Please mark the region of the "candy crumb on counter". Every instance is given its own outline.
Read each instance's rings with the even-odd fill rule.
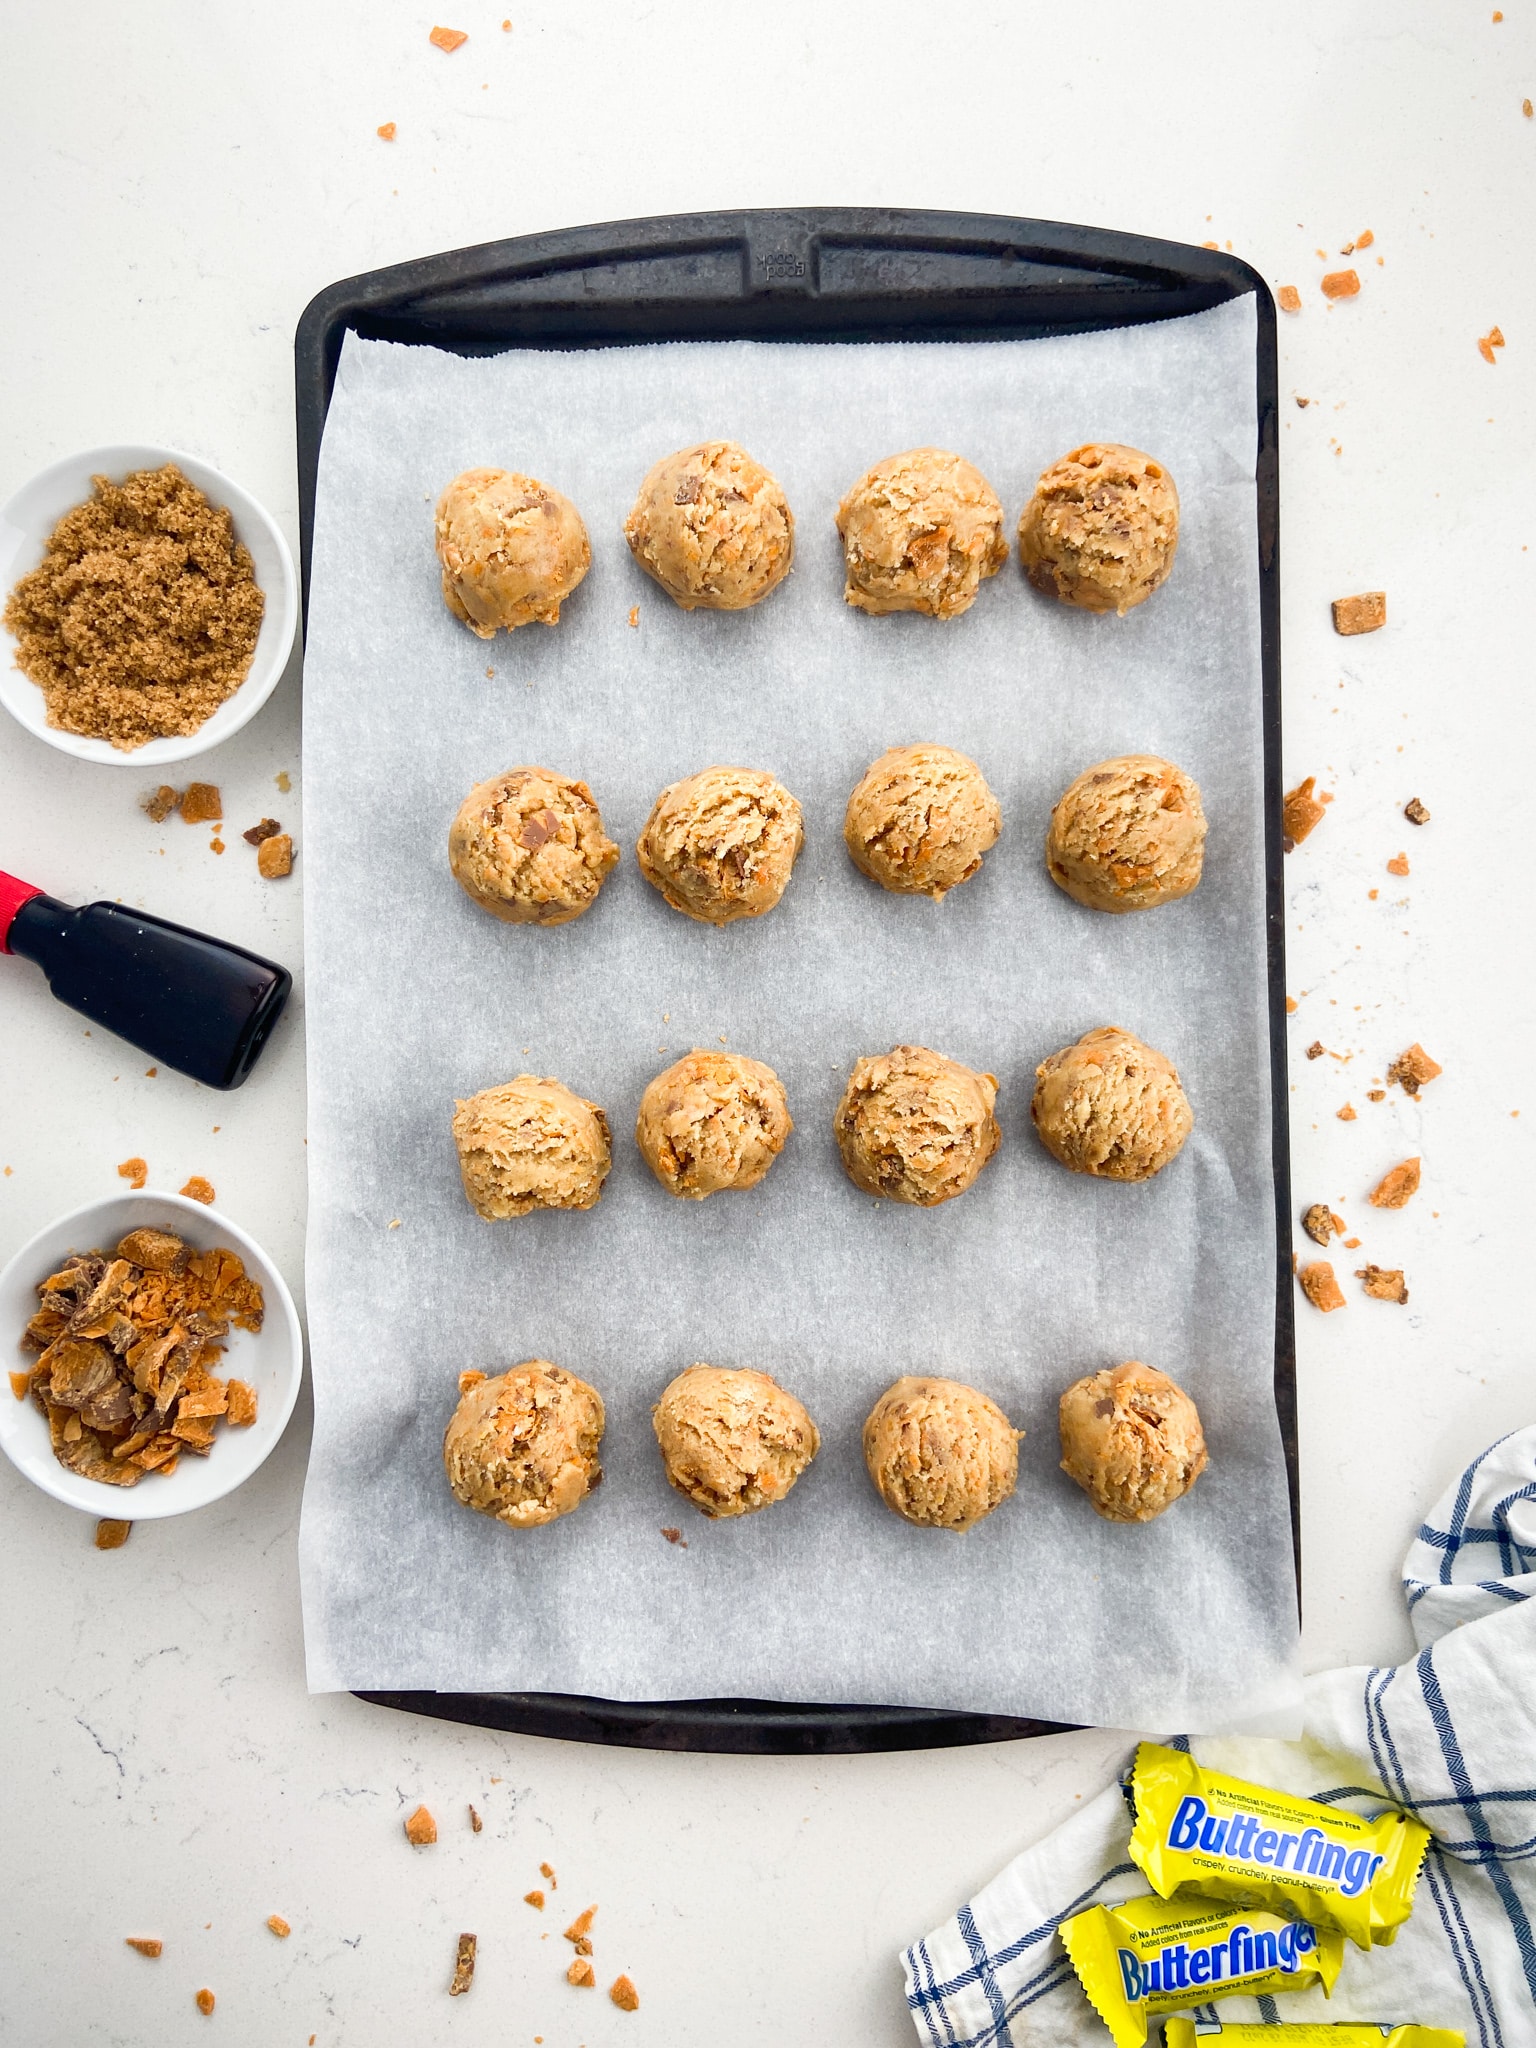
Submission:
[[[1338,1120],[1347,1122],[1356,1120],[1357,1113],[1351,1103],[1346,1103],[1336,1113]]]
[[[1431,814],[1417,797],[1412,797],[1404,807],[1405,818],[1416,825],[1424,825],[1430,821]]]
[[[1311,1062],[1324,1056],[1326,1049],[1320,1040],[1315,1040],[1306,1048],[1305,1057]]]
[[[1386,1077],[1388,1084],[1397,1083],[1410,1097],[1416,1097],[1422,1087],[1442,1073],[1443,1068],[1429,1056],[1416,1041],[1409,1047],[1389,1066]]]
[[[150,1937],[125,1937],[125,1944],[138,1953],[151,1959],[158,1959],[163,1953],[163,1942],[160,1938]]]
[[[21,1370],[12,1370],[9,1375],[11,1387],[14,1397],[19,1401],[27,1400],[31,1387],[31,1371]]]
[[[258,847],[263,841],[279,834],[282,829],[278,820],[264,816],[256,825],[244,831],[242,835],[246,842]]]
[[[279,792],[285,794],[290,793],[292,786],[290,774],[287,770],[282,770],[275,775],[274,780]]]
[[[463,1995],[471,1989],[475,1970],[477,1946],[477,1936],[472,1933],[461,1933],[457,1939],[454,1973],[449,1989],[449,1996]]]
[[[94,1537],[94,1546],[100,1551],[109,1551],[121,1548],[126,1544],[131,1533],[133,1525],[131,1521],[112,1518],[102,1518],[97,1521]]]
[[[1297,1276],[1303,1292],[1314,1307],[1324,1314],[1344,1307],[1346,1303],[1330,1262],[1319,1260],[1300,1268]]]
[[[1277,303],[1280,310],[1292,314],[1299,313],[1303,307],[1299,289],[1293,285],[1281,285],[1277,292]]]
[[[468,39],[467,32],[442,26],[434,26],[429,35],[429,43],[446,53],[452,53],[461,47]]]
[[[291,834],[279,833],[261,841],[257,848],[258,870],[263,879],[281,879],[291,874],[293,866],[293,845]]]
[[[639,625],[640,609],[638,604],[631,607],[628,617],[628,623],[631,629],[637,629]]]
[[[291,1934],[291,1926],[281,1915],[273,1914],[268,1916],[265,1924],[274,1936],[280,1939],[287,1939]]]
[[[1364,1268],[1356,1270],[1356,1276],[1362,1280],[1364,1293],[1371,1298],[1406,1304],[1409,1298],[1402,1270],[1382,1268],[1374,1264],[1368,1264]]]
[[[391,143],[396,139],[397,127],[395,121],[388,121],[378,126],[375,131],[378,138]]]
[[[592,1905],[582,1911],[564,1932],[563,1938],[575,1944],[579,1944],[588,1938],[593,1920],[598,1909],[596,1905]],[[581,1952],[590,1953],[590,1949]]]
[[[132,1188],[136,1190],[141,1189],[147,1184],[148,1172],[147,1162],[141,1157],[135,1156],[120,1163],[116,1170],[119,1176],[129,1181]]]
[[[1363,592],[1333,600],[1331,606],[1334,629],[1340,636],[1354,636],[1378,631],[1386,624],[1386,593],[1380,590]]]
[[[150,820],[157,823],[163,822],[177,807],[180,801],[180,794],[173,786],[162,784],[142,799],[141,807]]]
[[[1321,289],[1325,297],[1332,301],[1358,296],[1361,286],[1357,272],[1351,268],[1325,274],[1321,281]]]
[[[1406,852],[1399,852],[1396,856],[1389,860],[1386,865],[1388,872],[1400,878],[1406,878],[1410,872],[1410,866]]]
[[[1284,796],[1282,810],[1283,848],[1287,853],[1307,838],[1325,816],[1325,802],[1319,800],[1315,793],[1316,777],[1310,775]]]
[[[1417,1156],[1403,1161],[1389,1170],[1367,1198],[1371,1206],[1387,1209],[1400,1209],[1405,1207],[1421,1185],[1421,1161]]]
[[[614,2005],[626,2012],[638,2011],[640,2001],[636,1989],[628,1976],[621,1974],[614,1982],[609,1991],[609,1996]]]
[[[424,1804],[420,1804],[407,1818],[403,1824],[407,1840],[414,1846],[427,1846],[435,1844],[438,1838],[435,1820]]]
[[[580,1988],[595,1988],[596,1981],[594,1967],[591,1961],[583,1957],[579,1957],[570,1964],[566,1974],[566,1981],[573,1986]]]
[[[524,1895],[524,1901],[536,1910],[541,1911],[545,1909],[546,1900],[544,1892],[540,1890],[533,1890]]]
[[[210,1206],[216,1201],[216,1192],[212,1184],[203,1176],[193,1174],[179,1191],[182,1196]]]
[[[1341,1235],[1345,1227],[1343,1221],[1324,1204],[1316,1203],[1309,1206],[1303,1214],[1301,1220],[1303,1229],[1312,1240],[1325,1247],[1333,1235]]]
[[[200,782],[192,782],[180,798],[179,809],[183,821],[189,824],[196,824],[222,821],[223,815],[222,797],[219,786]]]
[[[467,1809],[472,1832],[477,1834],[483,1831],[483,1819],[471,1802]]]
[[[204,2017],[211,2016],[214,2011],[216,2002],[215,1995],[211,1989],[205,1987],[198,1990],[195,1996],[195,2003],[198,2010]]]
[[[553,1890],[558,1888],[556,1876],[553,1868],[547,1862],[540,1865],[540,1872]],[[493,1778],[492,1783],[501,1782]]]

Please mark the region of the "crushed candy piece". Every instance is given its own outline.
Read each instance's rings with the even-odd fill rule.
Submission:
[[[538,1910],[543,1911],[546,1903],[545,1894],[540,1890],[534,1890],[524,1895],[524,1902]]]
[[[628,618],[628,624],[633,629],[637,629],[639,625],[639,605],[631,606]]]
[[[136,1156],[120,1163],[116,1169],[119,1176],[127,1180],[135,1190],[141,1189],[147,1184],[148,1174],[147,1162],[141,1157]]]
[[[540,1868],[541,1875],[547,1880],[553,1890],[558,1888],[556,1876],[552,1867],[547,1863],[541,1863]]]
[[[1400,852],[1386,864],[1388,872],[1399,877],[1407,877],[1410,872],[1410,867],[1406,853]]]
[[[133,1526],[131,1521],[108,1518],[98,1519],[94,1539],[95,1548],[105,1551],[121,1548],[127,1542]]]
[[[1408,1095],[1416,1097],[1422,1087],[1443,1073],[1442,1067],[1429,1056],[1416,1041],[1388,1067],[1387,1082],[1400,1084]]]
[[[573,1943],[579,1943],[589,1936],[597,1908],[594,1904],[583,1910],[565,1931],[563,1938]]]
[[[239,1379],[231,1378],[226,1382],[227,1420],[232,1427],[248,1427],[256,1422],[258,1409],[258,1397],[254,1388]]]
[[[203,1176],[193,1175],[179,1191],[181,1195],[206,1205],[212,1205],[216,1198],[216,1192],[211,1183]]]
[[[1421,1161],[1417,1156],[1403,1161],[1389,1170],[1367,1198],[1373,1207],[1396,1210],[1405,1207],[1421,1185]]]
[[[1336,1112],[1337,1119],[1346,1122],[1357,1120],[1357,1113],[1351,1104],[1347,1103]]]
[[[258,847],[258,870],[263,879],[281,879],[291,874],[293,867],[293,842],[290,834],[280,833],[262,841]]]
[[[454,1973],[449,1989],[449,1996],[458,1996],[468,1992],[472,1985],[475,1967],[477,1946],[477,1936],[472,1933],[461,1933],[457,1939]]]
[[[1282,813],[1284,850],[1288,852],[1308,837],[1325,815],[1325,806],[1314,796],[1316,777],[1308,776],[1303,782],[1284,796]]]
[[[125,1944],[142,1955],[152,1959],[158,1959],[163,1954],[163,1942],[160,1938],[148,1937],[125,1937]]]
[[[203,2016],[211,2016],[214,2011],[216,2002],[215,1995],[211,1989],[205,1987],[197,1991],[195,1998],[196,2007]]]
[[[679,1545],[682,1541],[681,1528],[670,1526],[663,1526],[660,1532],[670,1545]]]
[[[595,1971],[591,1961],[583,1957],[579,1957],[570,1964],[566,1974],[566,1981],[577,1988],[595,1988]]]
[[[284,770],[278,772],[274,779],[277,787],[282,794],[290,793],[292,786],[291,779],[288,771]]]
[[[1404,807],[1404,815],[1407,820],[1417,825],[1423,825],[1430,821],[1431,814],[1417,797],[1413,797]]]
[[[277,835],[281,830],[280,822],[270,817],[264,817],[254,826],[245,830],[242,836],[247,843],[259,846],[263,841]]]
[[[376,135],[387,142],[392,142],[396,139],[397,127],[395,121],[389,121],[379,125],[376,129]]]
[[[438,1838],[435,1820],[423,1803],[418,1806],[403,1824],[408,1841],[414,1846],[426,1846],[435,1844]]]
[[[1357,1269],[1356,1276],[1362,1280],[1364,1292],[1370,1297],[1406,1305],[1409,1298],[1402,1271],[1398,1269],[1387,1269],[1369,1263],[1364,1269]]]
[[[1319,1260],[1300,1268],[1297,1277],[1304,1293],[1313,1306],[1321,1312],[1327,1313],[1345,1306],[1345,1299],[1336,1279],[1331,1262]]]
[[[1358,294],[1361,287],[1357,272],[1353,268],[1325,274],[1321,281],[1321,289],[1325,297],[1332,301],[1352,297]]]
[[[452,53],[462,46],[468,39],[467,32],[435,25],[429,33],[429,42],[446,53]]]
[[[177,807],[180,795],[173,786],[161,784],[142,800],[142,807],[148,817],[155,823],[163,822]]]
[[[1327,1246],[1332,1235],[1341,1234],[1344,1227],[1341,1219],[1327,1208],[1326,1204],[1317,1203],[1309,1206],[1302,1216],[1302,1227],[1310,1238],[1319,1245]]]
[[[221,821],[223,814],[221,792],[217,785],[193,781],[183,794],[180,803],[180,810],[184,823],[193,824]]]
[[[468,1806],[468,1812],[472,1831],[477,1834],[483,1830],[483,1819],[471,1802]]]
[[[1280,310],[1292,314],[1299,313],[1302,308],[1302,301],[1298,288],[1293,285],[1284,285],[1278,288],[1277,303]]]
[[[1320,1040],[1316,1040],[1307,1047],[1305,1055],[1309,1061],[1313,1061],[1325,1055],[1325,1049]]]
[[[1285,1010],[1288,1015],[1294,1014],[1298,1011],[1299,1006],[1295,998],[1287,995],[1285,999]]]
[[[1368,228],[1360,233],[1356,238],[1354,245],[1355,249],[1365,249],[1371,247],[1374,243],[1375,238],[1372,230]]]
[[[1367,591],[1331,601],[1334,630],[1343,637],[1379,631],[1386,623],[1386,595],[1384,591]]]
[[[485,1382],[488,1375],[482,1371],[472,1369],[461,1372],[458,1376],[458,1385],[461,1396],[469,1391],[474,1387]]]
[[[640,2003],[636,1989],[628,1976],[621,1974],[610,1987],[609,1996],[614,2005],[624,2011],[630,2012],[638,2010]]]
[[[273,1914],[268,1916],[266,1924],[273,1935],[280,1939],[287,1939],[291,1934],[291,1926],[281,1915]]]

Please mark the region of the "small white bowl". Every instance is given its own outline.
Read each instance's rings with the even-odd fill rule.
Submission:
[[[156,738],[125,752],[105,740],[65,732],[47,724],[43,691],[15,665],[15,637],[0,625],[0,702],[26,729],[51,746],[77,758],[140,770],[200,755],[236,734],[261,708],[273,692],[291,653],[298,620],[298,588],[291,554],[281,530],[256,500],[213,466],[189,454],[160,446],[125,444],[90,449],[56,463],[23,486],[0,511],[0,606],[14,584],[41,561],[48,537],[64,513],[93,496],[91,477],[101,473],[118,482],[130,472],[175,463],[212,503],[228,507],[237,536],[252,556],[256,580],[266,597],[265,609],[249,671],[239,688],[192,735]]]
[[[145,1226],[170,1230],[201,1251],[217,1246],[237,1251],[264,1294],[265,1312],[260,1333],[230,1331],[220,1371],[248,1382],[258,1394],[257,1420],[246,1428],[220,1424],[208,1457],[184,1456],[169,1478],[148,1472],[135,1487],[120,1488],[79,1476],[59,1463],[52,1452],[47,1422],[31,1398],[19,1402],[0,1384],[0,1448],[20,1472],[53,1498],[95,1516],[141,1521],[177,1515],[222,1499],[258,1469],[277,1444],[291,1416],[303,1372],[302,1336],[295,1306],[281,1275],[254,1240],[218,1212],[182,1196],[145,1190],[93,1202],[58,1219],[21,1248],[0,1273],[0,1349],[16,1371],[36,1362],[37,1354],[20,1350],[20,1335],[39,1304],[35,1288],[72,1252],[110,1251],[128,1231]]]

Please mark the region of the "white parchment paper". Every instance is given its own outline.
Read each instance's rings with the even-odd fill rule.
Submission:
[[[1258,1710],[1276,1733],[1294,1728],[1297,1636],[1285,1476],[1271,1390],[1274,1264],[1264,948],[1253,302],[1243,299],[1197,317],[1117,332],[1003,344],[695,344],[474,358],[347,337],[325,434],[318,492],[306,682],[305,807],[311,1194],[307,1279],[317,1422],[301,1531],[306,1640],[312,1688],[548,1690],[633,1699],[722,1696],[947,1706],[1134,1727],[1209,1729]],[[1085,616],[1038,597],[1010,561],[962,620],[869,619],[843,606],[834,510],[844,489],[876,458],[929,442],[967,453],[1000,491],[1010,525],[1044,464],[1091,436],[1147,447],[1169,465],[1182,495],[1181,547],[1170,584],[1125,620]],[[682,614],[631,563],[620,524],[656,457],[709,435],[738,439],[778,475],[798,520],[795,573],[763,606],[741,615]],[[499,1369],[543,1355],[592,1380],[608,1404],[602,1489],[560,1523],[519,1535],[456,1505],[439,1452],[461,1368]],[[932,1212],[871,1201],[841,1173],[829,1120],[855,1057],[918,1041],[999,1076],[1003,1147],[970,1193]],[[1050,805],[1070,778],[1099,758],[1138,749],[1174,757],[1200,781],[1211,825],[1204,885],[1182,905],[1117,919],[1084,911],[1049,884],[1040,851]],[[471,906],[448,874],[446,830],[472,783],[521,762],[585,778],[625,859],[586,918],[554,931],[506,928]],[[589,524],[595,561],[558,625],[479,642],[439,599],[431,506],[453,473],[484,462],[531,472],[569,493]],[[808,841],[785,899],[769,917],[716,932],[674,914],[638,875],[633,840],[663,785],[716,761],[770,768],[802,801]],[[649,1422],[665,1381],[694,1360],[764,1367],[807,1401],[824,1449],[785,1504],[741,1521],[710,1524],[667,1488]],[[966,1537],[909,1528],[880,1505],[860,1462],[860,1421],[894,1376],[923,1370],[977,1383],[1026,1431],[1016,1497]],[[1100,1022],[1123,1023],[1176,1060],[1198,1119],[1180,1161],[1148,1186],[1097,1184],[1058,1168],[1029,1127],[1033,1067],[1044,1055]],[[882,749],[932,739],[973,754],[1001,799],[1006,829],[981,874],[940,905],[888,896],[853,870],[840,839],[847,792]],[[1108,1526],[1058,1469],[1057,1395],[1078,1374],[1133,1356],[1169,1370],[1199,1401],[1212,1462],[1191,1496],[1150,1527]],[[615,1166],[597,1209],[490,1225],[465,1204],[448,1124],[454,1100],[524,1070],[558,1076],[610,1113]],[[723,1043],[771,1063],[784,1081],[797,1130],[758,1190],[682,1204],[653,1182],[631,1139],[643,1085],[685,1049]]]

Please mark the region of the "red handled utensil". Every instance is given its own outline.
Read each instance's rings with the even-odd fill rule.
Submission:
[[[284,1006],[293,983],[289,971],[242,948],[141,911],[103,900],[75,908],[0,870],[0,951],[29,958],[43,969],[55,997],[164,1064],[219,1090],[233,1090],[248,1076]]]

